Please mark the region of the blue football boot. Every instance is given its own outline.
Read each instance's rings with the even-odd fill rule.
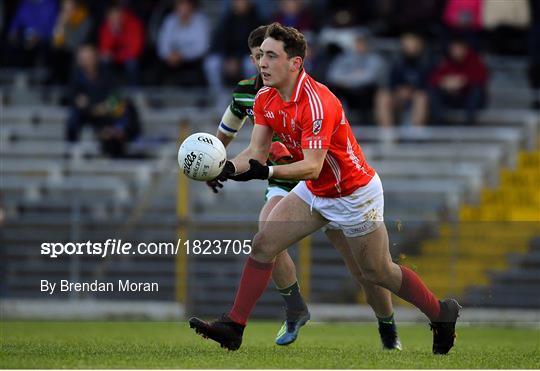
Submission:
[[[290,313],[287,313],[287,320],[285,320],[276,337],[275,341],[277,345],[285,346],[290,344],[294,342],[297,338],[301,327],[305,325],[310,319],[310,314],[307,310],[294,315],[290,315]],[[292,317],[295,320],[291,320]]]

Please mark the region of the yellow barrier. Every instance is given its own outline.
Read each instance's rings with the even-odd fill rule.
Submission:
[[[189,182],[186,176],[184,176],[179,170],[177,181],[177,194],[176,211],[178,224],[177,231],[177,238],[184,240],[188,238],[187,234],[188,230],[187,226],[189,206]],[[188,258],[184,249],[180,249],[175,258],[175,292],[176,300],[179,302],[185,303],[187,296],[187,281],[188,277],[187,270],[187,260]],[[190,133],[189,121],[182,120],[179,125],[179,144],[181,144],[187,137]]]

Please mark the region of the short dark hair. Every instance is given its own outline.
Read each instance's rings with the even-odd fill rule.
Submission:
[[[265,37],[266,38],[270,37],[278,41],[282,41],[284,45],[284,49],[288,57],[288,58],[297,57],[305,58],[307,46],[307,43],[303,34],[295,28],[289,27],[284,26],[277,22],[274,22],[268,26]]]
[[[248,37],[248,46],[251,50],[251,48],[260,47],[260,46],[264,40],[265,36],[268,26],[266,25],[262,25],[252,30]]]

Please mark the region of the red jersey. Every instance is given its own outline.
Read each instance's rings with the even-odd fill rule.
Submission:
[[[319,83],[302,71],[299,77],[289,102],[284,102],[276,89],[269,87],[262,87],[256,96],[254,106],[254,124],[270,126],[293,156],[293,161],[299,161],[303,159],[302,149],[328,149],[322,169],[318,179],[306,181],[307,187],[314,195],[322,197],[340,197],[349,195],[369,182],[376,172],[367,164],[363,153],[353,134],[339,99],[324,85]]]

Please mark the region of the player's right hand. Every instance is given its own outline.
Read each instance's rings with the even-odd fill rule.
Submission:
[[[232,175],[236,172],[236,169],[234,165],[231,161],[226,161],[225,165],[220,174],[215,178],[206,182],[207,185],[211,188],[214,193],[218,193],[220,188],[224,188],[222,183],[226,181]]]
[[[231,161],[226,161],[225,165],[220,174],[215,178],[206,182],[207,185],[211,188],[214,193],[218,193],[220,188],[223,188],[223,182],[224,182],[232,175],[236,172],[236,169],[234,165]]]

